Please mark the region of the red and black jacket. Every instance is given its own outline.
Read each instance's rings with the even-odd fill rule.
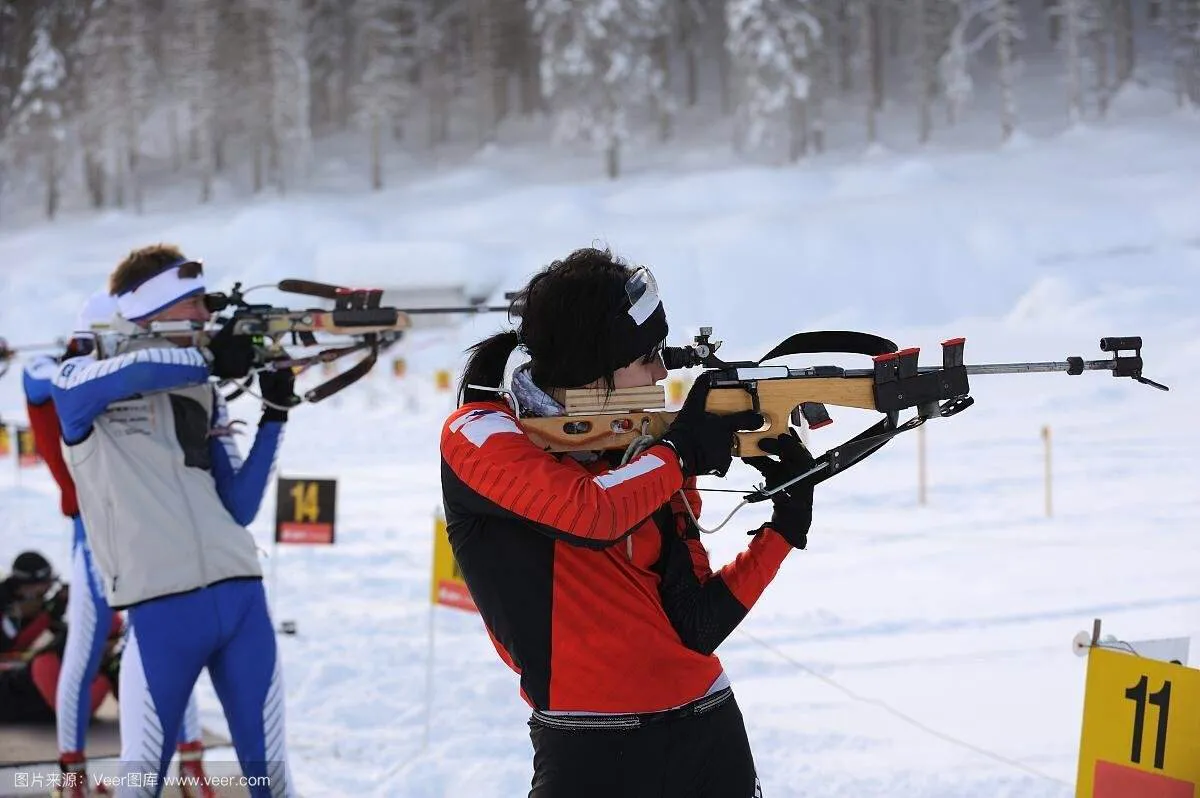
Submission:
[[[441,438],[443,496],[450,544],[498,654],[520,676],[522,697],[535,709],[618,713],[651,712],[679,706],[702,696],[723,672],[714,650],[740,622],[775,575],[791,547],[776,531],[765,528],[734,561],[715,572],[678,493],[686,484],[675,453],[665,445],[653,446],[622,467],[603,461],[587,464],[543,451],[523,433],[510,409],[502,403],[480,402],[463,405],[447,419]],[[697,516],[701,507],[691,480],[685,492]]]

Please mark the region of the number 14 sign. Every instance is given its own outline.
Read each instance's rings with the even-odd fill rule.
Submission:
[[[1101,647],[1089,649],[1076,798],[1200,798],[1200,670]]]

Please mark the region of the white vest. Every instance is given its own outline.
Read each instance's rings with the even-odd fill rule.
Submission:
[[[214,415],[215,387],[206,383],[114,402],[94,420],[92,432],[76,445],[63,445],[64,455],[75,482],[81,514],[95,561],[103,577],[108,602],[115,610],[157,597],[194,590],[226,579],[262,576],[253,535],[233,518],[220,499],[210,465],[210,431]]]

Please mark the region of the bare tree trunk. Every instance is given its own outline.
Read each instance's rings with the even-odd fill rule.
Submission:
[[[143,202],[143,187],[141,182],[139,154],[135,145],[131,145],[126,154],[129,180],[129,188],[136,213],[142,213],[144,209]]]
[[[494,125],[498,127],[501,122],[508,118],[511,112],[511,103],[510,99],[512,80],[512,73],[506,67],[500,67],[495,70],[493,88],[493,107],[495,111]]]
[[[383,121],[378,112],[373,112],[371,119],[370,141],[371,161],[372,189],[377,191],[382,189],[384,185],[383,176],[382,132]]]
[[[1083,85],[1081,44],[1082,32],[1082,15],[1081,0],[1061,0],[1056,17],[1061,20],[1066,36],[1066,46],[1065,50],[1068,97],[1068,116],[1071,123],[1076,125],[1083,117]]]
[[[875,62],[878,54],[876,46],[879,38],[877,28],[878,18],[872,0],[863,0],[861,19],[863,49],[868,55],[868,78],[870,86],[870,95],[867,102],[867,136],[869,144],[874,145],[878,140],[878,131],[877,112],[880,104],[877,100],[879,90],[875,82],[876,75]]]
[[[1175,0],[1184,4],[1182,29],[1179,33],[1181,40],[1181,49],[1180,56],[1186,87],[1186,95],[1192,106],[1200,106],[1200,0]]]
[[[1174,81],[1178,107],[1182,108],[1186,107],[1188,95],[1187,64],[1185,57],[1187,42],[1183,4],[1183,0],[1167,0],[1167,21],[1166,28],[1171,39],[1171,58],[1173,66]]]
[[[126,160],[119,144],[111,151],[115,167],[113,172],[114,176],[113,187],[113,203],[117,208],[125,208],[126,192]]]
[[[48,219],[53,220],[57,213],[61,200],[58,161],[58,143],[54,136],[49,135],[45,137],[45,168],[44,177],[46,184],[46,213]]]
[[[700,53],[704,46],[702,28],[694,24],[695,20],[690,14],[684,14],[684,22],[680,27],[680,45],[684,52],[685,90],[686,103],[689,108],[695,107],[698,101],[699,83],[699,59]]]
[[[259,140],[255,140],[253,147],[253,192],[256,194],[262,191],[264,184],[264,172],[263,143]]]
[[[914,40],[914,56],[917,66],[919,143],[924,144],[930,140],[932,129],[932,111],[935,71],[929,37],[929,23],[926,0],[913,0],[912,5]]]
[[[178,109],[173,106],[168,113],[168,122],[172,168],[172,172],[178,172],[182,167],[182,149],[181,138],[179,128]]]
[[[88,146],[84,152],[84,160],[85,182],[93,209],[100,209],[104,207],[106,198],[106,178],[107,174],[102,159],[92,147]]]
[[[852,60],[854,45],[853,25],[850,13],[850,2],[837,2],[837,27],[838,35],[840,91],[844,94],[851,92],[854,84],[853,77],[854,70]]]
[[[733,96],[733,66],[729,51],[726,43],[729,35],[727,18],[724,13],[718,13],[718,19],[717,58],[720,83],[721,101],[721,110],[723,115],[729,116],[736,108]]]
[[[426,82],[426,93],[429,103],[429,146],[434,147],[448,140],[449,123],[448,119],[450,98],[446,84],[445,67],[446,58],[444,50],[439,49],[422,66],[422,77]]]
[[[201,158],[201,147],[200,138],[195,120],[197,116],[195,108],[189,108],[189,116],[190,128],[188,136],[188,161],[195,162]]]
[[[1010,20],[1015,18],[1017,12],[1012,4],[1015,0],[1001,0],[1001,6],[1004,22],[1000,26],[997,36],[996,48],[1001,89],[1001,119],[1002,141],[1007,142],[1016,130],[1017,118],[1014,84],[1014,44]]]
[[[1048,24],[1049,37],[1052,44],[1057,46],[1061,38],[1063,23],[1063,17],[1061,13],[1055,13],[1055,8],[1056,4],[1060,3],[1060,0],[1043,0],[1043,9],[1045,10]]]
[[[663,76],[663,86],[660,95],[656,98],[659,133],[659,141],[664,143],[669,141],[673,133],[673,121],[669,103],[670,69],[670,44],[669,37],[665,35],[659,37],[653,46],[653,56]]]
[[[1109,63],[1108,40],[1107,32],[1101,27],[1096,33],[1093,44],[1095,55],[1095,75],[1098,112],[1101,119],[1106,117],[1111,98],[1112,89],[1109,79]]]
[[[1113,26],[1116,66],[1116,87],[1118,88],[1131,79],[1135,65],[1135,23],[1133,9],[1133,0],[1114,0],[1113,17]]]
[[[527,116],[543,109],[540,68],[540,53],[536,40],[531,33],[527,17],[522,27],[522,32],[519,59],[519,94],[521,113]]]
[[[333,92],[334,98],[331,103],[332,115],[339,130],[345,130],[350,126],[353,110],[352,97],[359,56],[354,36],[345,34],[342,38],[339,68],[337,74],[336,90]]]
[[[868,45],[869,49],[869,68],[871,95],[870,102],[875,110],[883,109],[884,95],[885,63],[883,29],[884,15],[880,0],[868,0],[868,16],[870,20]]]
[[[899,58],[901,50],[901,36],[904,19],[900,9],[888,0],[884,0],[884,6],[881,10],[887,27],[888,41],[888,56],[893,59]]]
[[[213,168],[215,173],[219,174],[223,173],[227,164],[225,156],[226,150],[225,146],[227,137],[223,125],[218,125],[214,122],[216,129],[214,132],[212,145],[213,159]]]
[[[807,101],[792,96],[789,101],[789,125],[790,129],[789,144],[789,161],[794,163],[804,157],[808,150],[809,132]]]
[[[272,182],[282,195],[288,181],[288,176],[285,166],[285,160],[283,150],[282,133],[273,125],[268,136],[268,173]]]
[[[818,19],[823,33],[814,42],[810,36],[809,44],[812,51],[812,74],[809,89],[809,107],[808,112],[811,119],[811,148],[817,154],[823,153],[825,146],[825,133],[824,104],[833,84],[833,66],[830,48],[833,40],[831,33],[834,28],[832,21],[834,14],[829,13],[829,5],[818,5],[819,14]]]
[[[495,95],[494,58],[491,50],[492,14],[489,10],[489,0],[472,0],[470,7],[470,16],[472,56],[474,64],[476,117],[478,140],[480,147],[494,139],[496,113],[494,105]]]
[[[201,182],[200,203],[207,203],[212,200],[213,190],[214,166],[214,148],[207,140],[211,134],[209,128],[200,129],[198,125],[193,125],[193,132],[199,151],[203,154],[201,162]]]

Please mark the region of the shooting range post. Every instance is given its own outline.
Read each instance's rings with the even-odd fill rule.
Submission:
[[[336,538],[336,512],[337,484],[335,479],[321,478],[298,478],[281,476],[277,479],[276,494],[276,512],[271,574],[272,612],[278,614],[278,605],[274,597],[278,584],[278,564],[280,544],[306,545],[333,545]],[[279,628],[286,634],[296,634],[296,622],[285,619]]]

